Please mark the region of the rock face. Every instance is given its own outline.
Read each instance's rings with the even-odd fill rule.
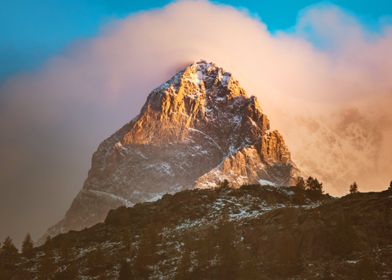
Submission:
[[[138,116],[100,144],[92,159],[92,166],[82,189],[73,202],[64,219],[48,231],[49,236],[73,229],[78,230],[103,221],[108,211],[121,205],[130,206],[138,202],[155,200],[165,193],[174,193],[185,189],[214,187],[226,178],[235,188],[245,184],[251,184],[259,182],[266,184],[285,185],[291,184],[296,176],[297,170],[290,158],[290,154],[279,132],[270,130],[269,120],[263,113],[256,98],[248,96],[231,74],[211,63],[200,61],[187,67],[158,88],[152,91]]]

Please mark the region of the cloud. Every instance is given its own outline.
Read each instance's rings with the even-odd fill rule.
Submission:
[[[38,71],[13,77],[0,85],[0,128],[2,132],[0,139],[0,238],[9,233],[19,240],[27,230],[37,236],[63,216],[72,199],[80,189],[87,174],[92,153],[100,142],[137,114],[149,92],[187,64],[202,58],[216,62],[234,74],[249,94],[258,96],[261,105],[270,118],[273,126],[283,133],[298,165],[306,171],[322,179],[328,191],[334,194],[344,194],[352,181],[357,180],[361,190],[382,189],[392,174],[392,153],[390,145],[392,139],[390,107],[392,92],[392,57],[388,54],[392,48],[392,28],[388,25],[380,26],[380,32],[372,33],[354,17],[334,6],[315,6],[303,12],[292,32],[281,32],[271,35],[263,23],[231,7],[211,4],[206,1],[180,1],[164,8],[134,15],[107,25],[97,38],[76,43],[65,53],[53,58]]]

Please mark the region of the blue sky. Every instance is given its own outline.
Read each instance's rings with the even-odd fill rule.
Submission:
[[[0,19],[0,81],[16,73],[35,69],[41,65],[50,57],[60,52],[75,41],[96,36],[102,26],[114,19],[123,18],[131,14],[164,6],[173,1],[163,0],[149,0],[139,1],[117,0],[40,0],[38,6],[36,1],[26,0],[15,0],[11,1],[1,0]],[[319,3],[321,1],[301,0],[282,0],[278,1],[254,0],[249,1],[231,0],[212,1],[246,9],[250,14],[261,18],[271,32],[278,30],[286,30],[293,26],[300,11],[309,6]],[[392,0],[372,0],[370,6],[369,1],[359,0],[342,0],[323,2],[335,4],[354,14],[370,26],[377,26],[379,19],[386,18],[392,14]]]

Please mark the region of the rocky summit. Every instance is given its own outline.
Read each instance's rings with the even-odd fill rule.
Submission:
[[[249,96],[232,74],[211,63],[200,61],[185,68],[165,83],[151,92],[141,110],[140,114],[100,144],[92,159],[92,166],[82,189],[73,202],[64,219],[48,230],[48,235],[52,236],[71,230],[79,230],[93,225],[104,220],[109,210],[125,205],[129,207],[139,202],[156,200],[166,193],[174,193],[185,189],[214,187],[224,180],[228,180],[233,188],[246,184],[290,185],[297,176],[298,171],[291,159],[289,151],[279,131],[271,130],[268,118],[262,111],[256,97]]]

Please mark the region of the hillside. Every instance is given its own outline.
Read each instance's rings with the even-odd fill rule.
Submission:
[[[31,257],[20,257],[9,270],[10,279],[390,279],[392,275],[392,193],[388,191],[377,193],[357,193],[340,198],[336,198],[297,188],[252,185],[235,189],[224,187],[212,189],[187,190],[171,195],[164,195],[159,201],[137,204],[130,208],[122,207],[110,211],[105,222],[81,231],[72,231],[54,238],[41,247],[35,248]]]

